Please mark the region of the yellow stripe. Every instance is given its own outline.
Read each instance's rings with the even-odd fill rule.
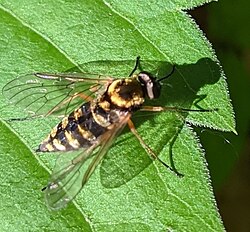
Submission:
[[[47,150],[47,151],[51,152],[49,151],[54,151],[55,150],[53,146],[52,145],[48,143],[49,144],[45,144],[47,145],[45,146]]]
[[[60,141],[58,139],[54,139],[53,142],[54,147],[55,146],[57,150],[64,151],[66,150],[66,147],[60,143]]]
[[[53,128],[50,134],[53,139],[56,135],[57,133],[57,132],[57,126]]]
[[[74,147],[72,148],[76,149],[80,147],[80,142],[79,144],[78,140],[73,138],[71,133],[67,131],[65,131],[65,135],[67,139],[67,141],[71,147]]]
[[[62,128],[65,129],[68,124],[68,117],[64,117],[66,118],[63,118],[62,123]]]
[[[77,119],[83,115],[81,108],[80,108],[74,111],[74,118],[77,120],[79,120]]]
[[[96,138],[91,132],[86,130],[79,125],[78,124],[78,129],[81,134],[83,138],[89,141],[97,140],[96,139]]]

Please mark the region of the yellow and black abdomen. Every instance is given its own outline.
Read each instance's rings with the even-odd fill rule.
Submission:
[[[106,127],[96,122],[94,114],[91,109],[91,102],[86,102],[88,103],[83,104],[80,108],[71,113],[69,116],[64,118],[56,127],[52,129],[51,133],[48,136],[40,145],[38,151],[46,152],[57,151],[65,151],[76,150],[82,147],[88,147],[97,141],[98,137],[103,134],[107,131]],[[105,113],[108,114],[108,112]]]

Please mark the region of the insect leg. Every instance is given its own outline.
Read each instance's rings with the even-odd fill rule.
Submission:
[[[162,164],[168,169],[172,172],[176,174],[177,176],[181,176],[183,175],[179,173],[174,169],[172,168],[159,158],[152,150],[144,141],[138,133],[132,121],[131,120],[130,118],[128,121],[128,125],[131,131],[136,137],[139,141],[143,148],[145,149],[152,159],[157,160]]]
[[[158,112],[167,111],[184,112],[209,112],[218,111],[218,109],[217,108],[213,109],[191,109],[175,107],[170,107],[154,106],[144,106],[140,108],[140,111],[145,111]]]
[[[172,75],[175,71],[176,67],[177,66],[173,65],[171,72],[166,76],[157,80],[158,83],[164,80],[165,79],[166,79],[171,76],[172,76]]]
[[[32,115],[34,116],[30,116],[22,118],[11,118],[6,120],[7,122],[20,121],[25,121],[32,120],[37,118],[41,118],[45,116],[41,115]]]
[[[130,78],[132,76],[135,71],[136,71],[139,66],[140,62],[140,57],[139,55],[136,59],[135,67],[133,69],[129,76]]]

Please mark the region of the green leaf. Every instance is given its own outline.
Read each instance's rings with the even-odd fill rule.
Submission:
[[[20,109],[11,105],[1,96],[0,100],[1,132],[0,148],[2,184],[1,217],[5,219],[0,224],[1,231],[13,230],[43,230],[123,231],[164,231],[168,230],[185,231],[223,231],[223,226],[215,204],[205,160],[197,138],[190,127],[184,120],[193,124],[226,131],[235,131],[232,107],[229,100],[223,72],[219,66],[218,61],[209,43],[189,15],[182,10],[202,4],[206,1],[180,1],[153,1],[149,3],[124,1],[122,3],[114,1],[54,1],[50,2],[26,0],[22,2],[0,0],[1,15],[0,30],[1,35],[0,44],[1,71],[0,88],[18,75],[36,71],[62,72],[71,68],[121,76],[130,74],[136,56],[141,55],[143,69],[162,76],[171,70],[171,64],[176,64],[176,72],[165,82],[160,99],[149,104],[174,106],[197,109],[197,105],[205,109],[220,109],[212,112],[182,114],[174,112],[166,112],[144,117],[140,114],[135,114],[135,123],[140,134],[146,142],[165,162],[170,163],[171,155],[178,171],[185,175],[182,179],[176,176],[155,160],[153,163],[130,132],[126,131],[118,138],[100,166],[92,176],[73,204],[61,211],[55,213],[47,210],[40,189],[45,185],[48,178],[47,171],[52,169],[56,157],[47,153],[38,157],[34,151],[58,120],[53,118],[9,122],[5,119],[22,117],[26,114]]]

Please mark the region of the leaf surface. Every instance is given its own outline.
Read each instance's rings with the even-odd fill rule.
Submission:
[[[0,142],[1,164],[3,166],[1,191],[3,195],[1,217],[5,218],[0,225],[1,231],[14,230],[22,228],[34,231],[43,228],[48,230],[63,231],[81,230],[88,231],[157,231],[195,231],[199,228],[204,231],[224,231],[211,188],[205,159],[198,140],[187,122],[197,125],[227,131],[234,131],[233,111],[229,99],[223,72],[220,68],[216,57],[210,45],[190,16],[182,10],[202,5],[205,1],[165,1],[138,2],[124,1],[77,1],[73,2],[63,1],[52,2],[26,0],[22,2],[0,0],[1,15],[0,30],[1,35],[0,46],[1,71],[0,88],[18,75],[36,71],[49,72],[61,72],[73,68],[84,71],[121,76],[127,76],[132,70],[136,56],[141,55],[143,69],[163,76],[171,70],[171,64],[176,64],[177,68],[173,76],[164,82],[161,98],[148,104],[172,106],[197,109],[197,105],[205,109],[220,109],[214,112],[181,114],[172,112],[150,115],[135,114],[134,120],[140,134],[146,142],[165,162],[170,163],[170,155],[178,171],[185,175],[182,179],[176,176],[156,161],[152,162],[136,140],[127,130],[119,137],[99,167],[76,199],[74,203],[64,210],[54,213],[48,211],[43,203],[41,189],[48,178],[47,170],[51,170],[56,158],[48,153],[38,157],[34,151],[58,120],[54,118],[39,119],[7,123],[6,119],[26,116],[22,109],[9,105],[8,101],[1,96],[0,103],[2,121],[0,125],[2,134]],[[19,223],[13,224],[14,214]]]

